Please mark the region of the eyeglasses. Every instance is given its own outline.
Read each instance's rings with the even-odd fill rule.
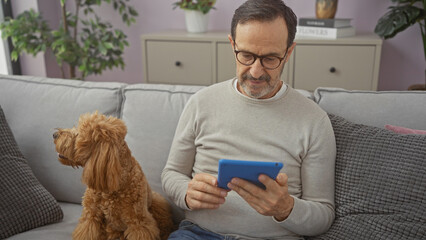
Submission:
[[[243,51],[233,50],[236,55],[236,59],[242,64],[246,66],[250,66],[251,65],[255,62],[257,58],[259,58],[262,66],[266,69],[271,70],[275,69],[279,67],[281,63],[285,58],[286,57],[288,48],[287,49],[283,58],[271,55],[264,56],[260,56],[249,52]]]

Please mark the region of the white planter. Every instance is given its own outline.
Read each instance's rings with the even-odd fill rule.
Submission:
[[[185,18],[187,31],[191,33],[202,33],[207,31],[208,25],[208,14],[204,14],[200,11],[190,10],[185,10]]]

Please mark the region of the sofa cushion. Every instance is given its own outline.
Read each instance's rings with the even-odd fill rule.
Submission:
[[[152,189],[165,196],[162,190],[161,181],[161,173],[166,163],[171,145],[179,118],[184,107],[190,96],[203,87],[199,86],[159,85],[155,84],[135,84],[124,89],[124,103],[122,109],[122,118],[126,123],[128,130],[126,140],[133,155],[140,164],[145,174]],[[174,206],[174,211],[175,221],[181,220],[183,212]]]
[[[72,233],[76,227],[80,218],[82,210],[82,205],[78,204],[59,202],[59,204],[64,214],[64,219],[60,222],[47,225],[18,234],[7,239],[10,240],[58,240],[65,239],[69,240],[72,239]]]
[[[0,105],[0,174],[1,178],[0,185],[0,191],[1,195],[0,202],[0,239],[2,239],[21,232],[59,221],[63,218],[63,214],[59,205],[51,194],[39,183],[21,152],[8,125],[4,114]]]
[[[0,76],[0,101],[16,140],[35,175],[41,183],[57,200],[62,201],[80,203],[86,186],[81,183],[81,168],[77,170],[59,163],[53,142],[52,135],[56,128],[66,128],[76,126],[80,114],[97,111],[109,115],[119,116],[122,98],[121,89],[126,84],[89,82],[74,80],[53,79],[37,77],[19,76]]]
[[[351,91],[342,89],[326,88],[318,88],[315,92],[315,100],[326,112],[341,116],[350,121],[354,122],[382,128],[387,124],[401,126],[409,128],[426,130],[426,121],[421,121],[426,118],[426,108],[424,103],[426,103],[426,91]]]
[[[336,137],[336,189],[335,193],[336,215],[335,221],[328,232],[316,239],[423,239],[426,235],[426,135],[407,135],[397,134],[385,129],[352,123],[339,116],[329,115]]]

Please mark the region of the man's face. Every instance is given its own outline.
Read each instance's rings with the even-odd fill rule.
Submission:
[[[234,50],[242,51],[252,53],[261,56],[275,56],[283,58],[287,51],[285,58],[276,69],[265,69],[262,65],[258,57],[255,62],[249,66],[244,65],[237,61],[238,90],[245,95],[253,98],[264,99],[274,96],[279,90],[281,86],[281,82],[280,77],[286,62],[294,49],[295,43],[287,49],[288,30],[283,18],[280,17],[270,22],[249,21],[243,24],[238,24],[236,28],[235,41],[229,36],[230,41]]]

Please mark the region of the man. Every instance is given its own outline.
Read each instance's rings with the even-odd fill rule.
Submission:
[[[295,48],[296,16],[281,0],[248,0],[235,11],[232,22],[230,42],[235,53],[237,66],[237,78],[210,86],[194,94],[188,102],[181,116],[170,152],[168,161],[162,175],[163,189],[176,204],[185,211],[186,218],[178,230],[171,235],[169,239],[231,239],[299,239],[305,235],[316,235],[326,231],[334,219],[334,180],[335,140],[331,125],[326,113],[313,102],[282,82],[280,79],[284,66]],[[229,185],[230,192],[217,187],[218,160],[222,158],[244,160],[281,161],[285,165],[275,180],[263,175],[259,175],[259,179],[266,187],[265,191],[251,183],[241,179],[233,179]]]

